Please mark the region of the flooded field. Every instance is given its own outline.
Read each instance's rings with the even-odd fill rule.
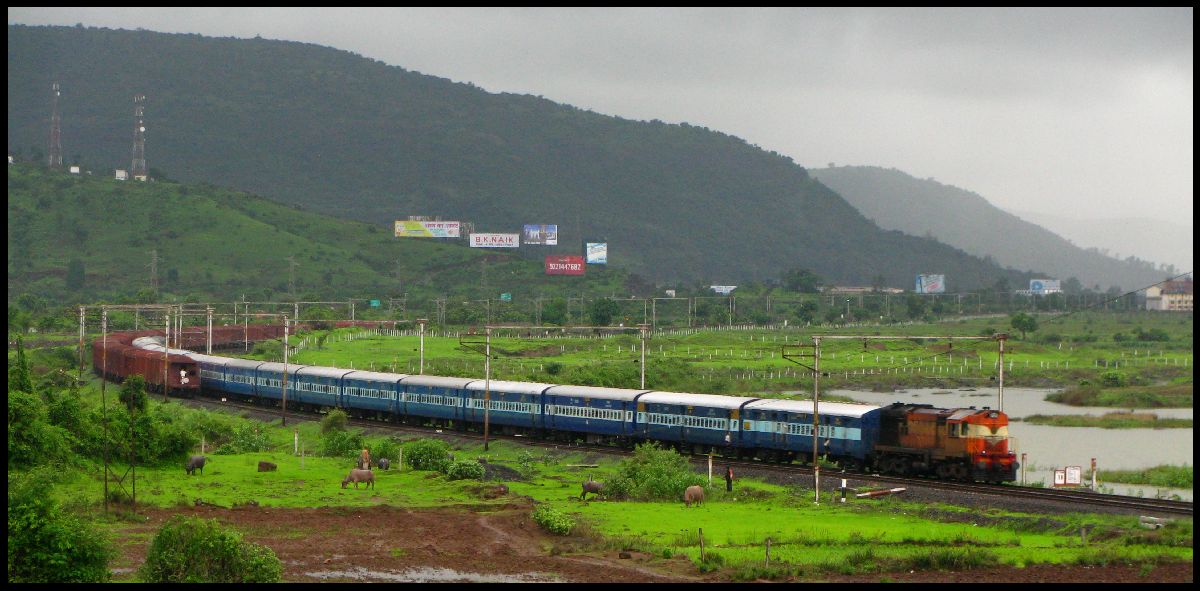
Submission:
[[[1081,466],[1087,472],[1092,458],[1096,458],[1100,471],[1141,469],[1159,465],[1194,465],[1193,429],[1105,429],[1085,427],[1061,427],[1018,423],[1010,425],[1010,434],[1016,439],[1017,453],[1026,453],[1026,481],[1052,483],[1054,467]],[[882,405],[898,402],[930,404],[941,407],[999,407],[996,388],[956,390],[929,388],[884,393],[842,390],[834,390],[829,393],[850,397],[859,402]],[[1045,396],[1057,389],[1005,388],[1003,411],[1016,418],[1037,414],[1050,415],[1099,415],[1123,409],[1104,407],[1076,407],[1045,401]],[[1102,484],[1114,493],[1148,497],[1177,495],[1186,500],[1192,500],[1192,490],[1160,489],[1146,485]],[[1193,418],[1193,409],[1145,409],[1138,412],[1150,412],[1165,418]]]

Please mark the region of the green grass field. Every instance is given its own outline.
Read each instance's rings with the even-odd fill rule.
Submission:
[[[1051,317],[1043,320],[1043,330],[1055,330],[1067,340],[1052,343],[1012,338],[1005,345],[1005,380],[1007,385],[1045,387],[1080,385],[1099,391],[1131,389],[1131,394],[1116,397],[1124,408],[1147,405],[1190,406],[1192,366],[1191,324],[1174,315],[1089,313],[1073,315],[1058,326]],[[646,386],[660,389],[721,393],[764,392],[812,389],[806,369],[780,356],[785,345],[793,355],[798,344],[811,344],[814,331],[753,329],[747,330],[669,330],[654,334],[646,344]],[[998,347],[996,341],[826,340],[822,344],[823,388],[886,389],[901,387],[991,386],[998,374]],[[529,337],[499,328],[492,339],[492,376],[496,379],[639,387],[641,344],[635,332],[599,338],[569,334]],[[420,345],[418,336],[386,336],[363,330],[344,329],[332,332],[316,331],[293,340],[300,350],[289,358],[294,363],[412,373],[420,370]],[[424,369],[426,374],[483,377],[483,355],[461,347],[457,336],[425,336]],[[840,334],[884,335],[975,336],[1004,328],[1007,317],[956,322],[836,330]],[[1172,340],[1150,343],[1112,340],[1110,331],[1161,328]],[[281,360],[282,352],[278,345],[261,347],[254,358]]]

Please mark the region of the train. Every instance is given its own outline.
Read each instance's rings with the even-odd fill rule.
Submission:
[[[814,430],[812,401],[424,375],[403,374],[252,360],[196,353],[186,348],[211,345],[215,348],[243,347],[250,341],[282,337],[281,325],[214,326],[211,335],[204,329],[186,329],[174,338],[176,349],[164,345],[161,331],[119,332],[93,342],[93,361],[96,374],[118,382],[131,375],[142,375],[150,389],[180,396],[209,395],[274,406],[286,403],[288,408],[318,412],[337,408],[357,417],[449,429],[483,431],[485,422],[492,433],[630,447],[650,440],[683,452],[776,462],[811,460]],[[1019,466],[1005,413],[988,408],[938,408],[931,405],[898,403],[885,406],[837,402],[819,403],[816,435],[819,455],[849,469],[871,470],[886,474],[996,483],[1015,481]]]

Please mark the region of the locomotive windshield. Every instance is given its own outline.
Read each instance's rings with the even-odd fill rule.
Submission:
[[[1008,437],[1009,435],[1007,426],[1000,426],[995,428],[985,425],[971,424],[967,424],[967,437]]]

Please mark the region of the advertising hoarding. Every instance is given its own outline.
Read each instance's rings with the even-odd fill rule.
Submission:
[[[585,268],[585,262],[583,257],[571,255],[553,255],[545,257],[545,273],[548,275],[583,275]]]
[[[587,264],[607,264],[607,243],[596,243],[588,242],[586,245],[586,260]]]
[[[492,233],[472,233],[470,236],[470,247],[475,248],[514,248],[519,247],[520,241],[520,234]]]
[[[431,221],[397,220],[395,224],[395,237],[423,237],[446,238],[460,238],[460,221]]]
[[[716,293],[720,295],[729,295],[738,287],[735,285],[710,285],[710,289]]]
[[[1061,292],[1061,281],[1052,279],[1031,279],[1029,288],[1030,292],[1034,294],[1041,295]]]
[[[558,233],[557,224],[525,224],[523,227],[522,238],[522,242],[527,245],[558,245],[557,237]]]
[[[945,276],[942,274],[920,274],[916,276],[915,289],[915,293],[922,294],[945,293]]]

